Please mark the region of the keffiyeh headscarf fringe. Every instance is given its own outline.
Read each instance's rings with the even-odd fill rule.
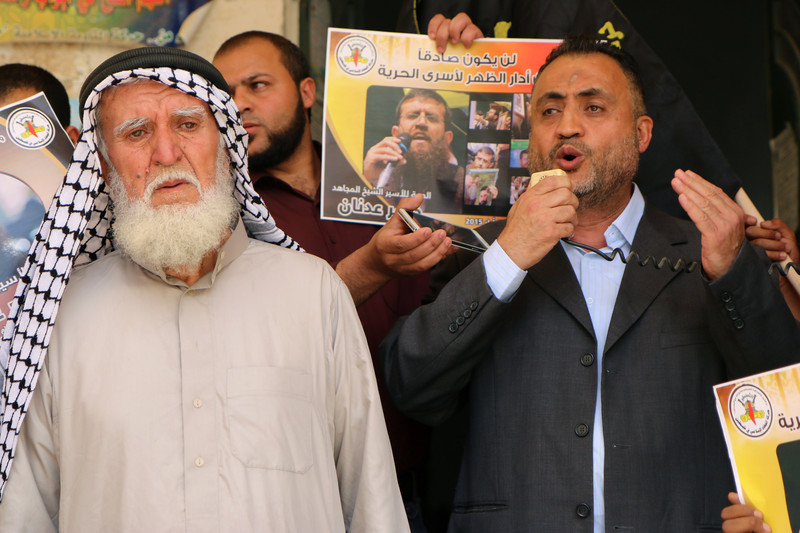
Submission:
[[[86,101],[82,118],[84,130],[76,147],[64,181],[49,208],[24,266],[3,334],[0,356],[8,356],[8,365],[0,407],[0,449],[0,500],[11,469],[19,433],[45,360],[51,334],[62,297],[73,267],[93,261],[113,249],[109,234],[111,214],[110,201],[101,176],[96,137],[96,110],[102,90],[134,78],[142,78],[157,81],[208,102],[230,155],[232,171],[235,175],[235,196],[241,206],[241,215],[249,234],[254,238],[292,249],[301,250],[298,244],[277,227],[263,202],[254,189],[247,172],[246,147],[247,136],[232,98],[205,78],[186,70],[161,67],[128,70],[112,74],[96,85]]]

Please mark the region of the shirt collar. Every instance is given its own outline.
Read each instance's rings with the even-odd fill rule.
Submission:
[[[627,205],[623,211],[606,230],[604,234],[607,244],[611,249],[629,247],[633,241],[635,234],[644,211],[645,201],[636,183],[632,183],[632,195]]]
[[[610,225],[603,234],[605,236],[608,247],[612,249],[617,248],[629,248],[644,213],[644,197],[636,184],[633,182],[633,191],[627,205],[620,215]]]
[[[623,253],[628,254],[631,250],[631,246],[640,221],[644,211],[645,204],[643,196],[636,184],[632,182],[632,194],[626,207],[604,232],[606,243],[604,250],[620,249]],[[578,246],[568,245],[562,241],[561,243],[571,262],[578,261],[581,256],[590,252]]]

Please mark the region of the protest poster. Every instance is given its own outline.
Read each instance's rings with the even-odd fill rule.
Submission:
[[[29,249],[37,233],[45,213],[62,181],[73,152],[73,146],[68,136],[59,123],[43,92],[0,109],[0,333],[5,325],[18,280],[19,270],[23,265]]]
[[[776,531],[800,531],[800,364],[798,364],[714,386],[714,390],[719,417],[722,425],[740,499],[762,511],[766,522]]]
[[[328,55],[325,84],[321,199],[322,219],[381,224],[391,217],[399,200],[419,192],[425,196],[421,211],[430,216],[459,226],[474,227],[507,215],[508,210],[528,180],[527,160],[530,92],[536,72],[559,40],[479,39],[468,49],[461,44],[449,45],[444,53],[438,53],[428,36],[330,28],[328,32]],[[386,147],[390,142],[401,148],[405,157],[397,163],[387,164]]]

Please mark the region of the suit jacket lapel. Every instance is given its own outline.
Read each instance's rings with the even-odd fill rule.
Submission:
[[[563,307],[594,337],[594,331],[591,320],[580,286],[569,261],[560,243],[558,243],[539,263],[528,270],[528,277],[559,303]],[[504,227],[505,220],[479,227],[478,232],[490,243],[494,242]],[[525,281],[519,291],[524,291]]]
[[[632,250],[640,254],[639,259],[632,257],[625,268],[606,340],[606,351],[635,323],[665,286],[676,276],[688,274],[682,271],[674,272],[667,264],[658,270],[652,265],[653,259],[645,266],[639,266],[639,260],[644,261],[647,256],[654,256],[657,263],[665,256],[674,263],[687,248],[683,245],[688,244],[688,235],[675,219],[647,204],[632,244]],[[697,257],[685,257],[684,260],[700,260],[699,253]]]
[[[566,310],[594,337],[594,330],[589,313],[581,288],[575,275],[571,264],[561,244],[557,243],[555,247],[536,265],[529,269],[528,276]]]

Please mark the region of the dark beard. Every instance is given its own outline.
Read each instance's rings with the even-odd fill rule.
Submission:
[[[265,171],[275,167],[284,162],[288,157],[292,155],[299,145],[303,136],[307,119],[307,112],[303,106],[302,99],[298,96],[298,103],[291,121],[284,128],[267,132],[268,142],[267,148],[259,154],[249,152],[248,165],[250,171]]]
[[[412,152],[407,152],[405,155],[407,162],[403,171],[404,182],[403,187],[410,190],[415,190],[419,192],[429,191],[438,176],[443,174],[448,164],[449,154],[449,148],[445,140],[442,139],[432,144],[429,151],[420,153]]]
[[[638,149],[638,131],[634,130],[631,135],[620,141],[620,143],[601,153],[597,153],[579,141],[566,140],[556,145],[546,157],[534,151],[532,144],[529,149],[529,169],[530,173],[556,168],[555,160],[558,149],[565,144],[573,145],[584,153],[591,168],[588,181],[573,190],[574,194],[580,199],[579,210],[583,210],[602,206],[612,198],[619,189],[632,181],[638,169],[639,154]]]

